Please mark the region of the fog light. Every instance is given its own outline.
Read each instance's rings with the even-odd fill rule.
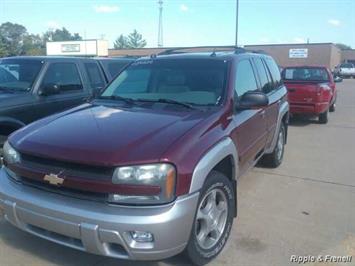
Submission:
[[[151,232],[135,231],[131,231],[130,234],[133,240],[137,242],[153,242],[153,234],[149,233]]]

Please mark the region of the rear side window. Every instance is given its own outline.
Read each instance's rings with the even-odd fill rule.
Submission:
[[[252,66],[249,60],[243,60],[238,63],[236,77],[236,84],[235,86],[236,92],[238,96],[242,96],[244,94],[249,91],[254,91],[258,90],[257,84],[255,78],[255,77]]]
[[[265,61],[268,68],[270,72],[271,76],[273,80],[273,86],[275,90],[277,88],[282,84],[280,70],[276,63],[275,62],[272,58],[267,57]]]
[[[262,91],[265,93],[269,93],[273,88],[271,84],[265,68],[264,64],[260,58],[255,58],[254,60],[256,68],[257,71],[260,79],[261,87]]]
[[[95,89],[99,88],[103,88],[105,84],[102,76],[97,64],[95,63],[84,63],[85,68],[88,75],[91,87],[91,88]]]
[[[353,68],[354,67],[353,64],[349,63],[343,63],[345,64],[341,64],[340,67],[341,68]]]
[[[42,86],[52,85],[54,84],[59,86],[61,92],[68,92],[82,90],[83,88],[79,73],[77,67],[74,63],[52,63],[47,70],[47,71],[42,82]]]
[[[128,63],[129,62],[110,62],[108,65],[108,70],[112,78],[113,77],[114,77],[118,75],[121,71]]]

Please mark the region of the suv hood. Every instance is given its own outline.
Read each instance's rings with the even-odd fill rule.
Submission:
[[[41,120],[19,131],[10,137],[11,144],[22,153],[60,160],[88,164],[112,166],[117,165],[156,162],[162,159],[162,155],[176,140],[201,121],[208,116],[207,112],[179,109],[179,111],[155,110],[138,108],[122,109],[99,105],[91,105],[87,104],[70,111]]]
[[[19,95],[17,94],[9,93],[0,91],[0,103],[7,101],[10,98],[14,98]]]

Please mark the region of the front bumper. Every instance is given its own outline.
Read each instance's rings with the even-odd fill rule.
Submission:
[[[198,201],[199,193],[195,193],[178,199],[169,205],[144,207],[137,207],[117,206],[72,198],[41,190],[20,184],[10,179],[4,169],[0,169],[0,211],[7,221],[19,228],[30,233],[54,242],[80,250],[96,254],[118,258],[137,260],[157,260],[173,256],[183,251],[188,241],[190,234]],[[155,241],[146,243],[135,242],[128,231],[143,231],[152,233]]]

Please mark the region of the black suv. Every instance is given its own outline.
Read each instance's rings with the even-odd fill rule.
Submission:
[[[112,73],[105,73],[98,60],[85,58],[65,57],[13,57],[0,59],[0,156],[3,143],[9,134],[29,123],[49,115],[55,113],[71,108],[84,102],[96,91],[98,91],[107,85],[108,78]]]

